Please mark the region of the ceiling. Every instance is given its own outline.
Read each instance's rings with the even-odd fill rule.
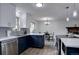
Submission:
[[[78,11],[79,11],[79,6],[78,8],[79,4],[75,4],[75,8],[74,7],[74,4],[72,3],[44,3],[42,8],[41,6],[40,8],[35,6],[36,3],[15,3],[16,7],[21,8],[27,12],[30,13],[34,20],[40,21],[39,18],[44,17],[52,17],[54,21],[56,18],[56,20],[60,18],[65,18],[67,14],[68,11],[69,18],[70,17],[72,17],[72,14],[74,10],[75,9]],[[67,10],[66,7],[69,6],[69,9]]]

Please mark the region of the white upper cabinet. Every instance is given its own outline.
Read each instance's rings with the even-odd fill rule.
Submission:
[[[15,27],[16,23],[16,7],[14,5],[6,3],[2,3],[1,5],[0,3],[0,27]]]

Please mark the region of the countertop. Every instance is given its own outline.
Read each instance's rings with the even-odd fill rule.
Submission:
[[[26,34],[26,35],[14,36],[9,36],[0,38],[0,41],[11,40],[9,39],[17,38],[30,35],[44,35],[42,34]]]
[[[74,36],[68,35],[58,35],[55,37],[60,38],[79,38],[79,35],[72,35]]]
[[[9,37],[4,37],[0,38],[0,41],[11,40],[9,39],[17,38],[17,36],[7,36]]]
[[[61,38],[61,42],[63,42],[66,47],[72,47],[79,48],[79,38]]]

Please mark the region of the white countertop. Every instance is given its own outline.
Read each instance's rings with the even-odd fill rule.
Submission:
[[[26,36],[28,35],[22,35],[20,36],[9,36],[0,38],[0,41],[3,41],[12,39],[21,37]]]
[[[79,38],[61,38],[61,40],[64,44],[66,47],[74,47],[79,48]]]
[[[29,33],[31,34],[26,34],[29,35],[44,35],[44,33]]]
[[[30,35],[44,35],[42,34],[27,34],[27,35],[15,36],[9,36],[0,38],[0,41],[11,40],[9,39],[17,38]]]
[[[0,38],[0,41],[11,40],[9,39],[17,38],[17,36],[10,36],[6,37]]]

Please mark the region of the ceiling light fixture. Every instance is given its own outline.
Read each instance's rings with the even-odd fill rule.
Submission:
[[[73,17],[76,17],[77,15],[77,10],[75,10],[76,8],[75,2],[74,5]]]
[[[67,16],[66,20],[68,22],[69,21],[68,12],[69,7],[68,6],[66,7],[67,11],[66,14],[67,12],[66,18]]]
[[[38,7],[42,7],[43,6],[42,3],[37,3],[36,6]]]
[[[69,17],[67,17],[66,19],[67,23],[69,21]]]
[[[45,25],[49,25],[51,23],[49,22],[44,22]]]
[[[16,16],[19,17],[20,17],[20,12],[22,12],[18,9],[16,9]]]
[[[77,12],[76,9],[73,13],[73,16],[76,17],[77,16]]]
[[[42,20],[47,20],[43,23],[46,25],[49,25],[50,24],[49,20],[51,19],[47,17],[44,17],[46,18]]]

